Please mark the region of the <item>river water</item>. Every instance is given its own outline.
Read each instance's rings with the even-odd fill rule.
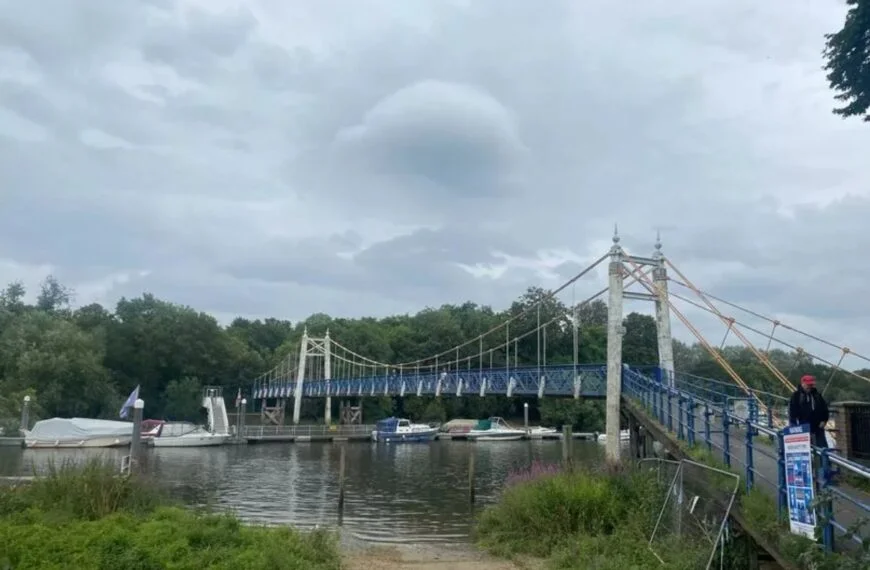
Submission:
[[[341,518],[338,511],[338,482],[339,446],[329,443],[240,445],[206,448],[147,448],[143,450],[143,469],[168,487],[172,494],[190,504],[232,509],[243,520],[256,523],[297,525],[305,527],[341,525],[342,535],[364,542],[464,542],[470,538],[476,512],[496,499],[509,473],[535,462],[555,463],[561,460],[561,441],[476,442],[438,441],[427,444],[386,445],[361,442],[347,443],[345,501]],[[24,450],[0,446],[0,476],[30,475],[48,465],[97,457],[118,461],[127,450]],[[605,447],[595,442],[575,440],[573,454],[576,462],[600,462]],[[472,509],[468,497],[469,454],[475,454],[476,504]]]

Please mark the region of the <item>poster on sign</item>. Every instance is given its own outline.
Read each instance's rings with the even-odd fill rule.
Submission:
[[[813,507],[814,496],[813,471],[813,461],[810,429],[808,425],[786,427],[782,432],[783,440],[790,529],[792,533],[814,538],[817,523],[815,511]]]

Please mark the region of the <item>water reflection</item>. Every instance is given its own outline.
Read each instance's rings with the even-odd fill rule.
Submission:
[[[381,445],[365,443],[349,443],[346,452],[346,492],[342,529],[358,540],[382,542],[467,541],[473,524],[474,510],[495,499],[509,472],[537,461],[558,462],[561,457],[561,443],[556,441],[484,442],[475,443],[442,441],[429,444]],[[309,527],[337,525],[339,446],[332,444],[276,444],[198,448],[152,448],[144,450],[143,468],[168,487],[172,494],[191,504],[230,508],[247,521],[269,524],[292,524]],[[24,450],[0,447],[0,475],[26,475],[45,470],[51,462],[79,461],[98,456],[118,463],[125,450]],[[603,456],[603,447],[594,442],[574,441],[575,461],[598,462]],[[470,454],[475,454],[477,504],[473,510],[468,501],[468,467]]]

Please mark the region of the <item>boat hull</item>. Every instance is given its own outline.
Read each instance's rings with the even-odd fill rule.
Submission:
[[[191,434],[189,435],[175,436],[155,437],[150,443],[155,447],[201,447],[222,445],[226,443],[230,436],[219,434]]]
[[[434,428],[426,431],[402,432],[383,432],[373,431],[373,440],[386,443],[403,443],[426,442],[433,441],[437,434],[437,429]]]
[[[130,445],[132,437],[99,437],[95,438],[82,440],[35,440],[25,438],[24,444],[26,448],[34,449],[93,448],[102,448],[121,447]]]
[[[521,430],[500,431],[494,430],[478,431],[472,430],[467,435],[468,439],[475,441],[514,441],[522,439],[526,436],[525,432]]]

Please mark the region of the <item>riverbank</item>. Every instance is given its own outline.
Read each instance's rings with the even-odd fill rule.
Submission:
[[[528,558],[516,560],[508,560],[496,558],[469,545],[442,545],[438,544],[428,545],[402,545],[368,547],[346,551],[343,556],[344,562],[343,570],[370,570],[374,568],[381,570],[539,570],[543,568],[543,561]]]
[[[652,549],[649,540],[658,522],[670,479],[654,471],[629,468],[608,471],[591,469],[564,471],[557,465],[537,464],[510,477],[500,500],[482,513],[477,531],[478,544],[493,555],[509,559],[528,557],[544,560],[545,567],[552,569],[574,569],[623,570],[627,568],[666,568],[675,570],[703,568],[710,555],[710,542],[684,532],[679,536],[662,526]]]
[[[335,535],[321,531],[302,533],[287,527],[265,527],[245,525],[236,516],[187,509],[172,503],[145,479],[118,477],[112,467],[98,462],[92,462],[79,467],[61,467],[24,485],[0,487],[0,568],[23,570],[74,568],[82,570],[128,568],[155,570],[171,567],[180,570],[198,570],[206,568],[341,570],[342,562]]]

